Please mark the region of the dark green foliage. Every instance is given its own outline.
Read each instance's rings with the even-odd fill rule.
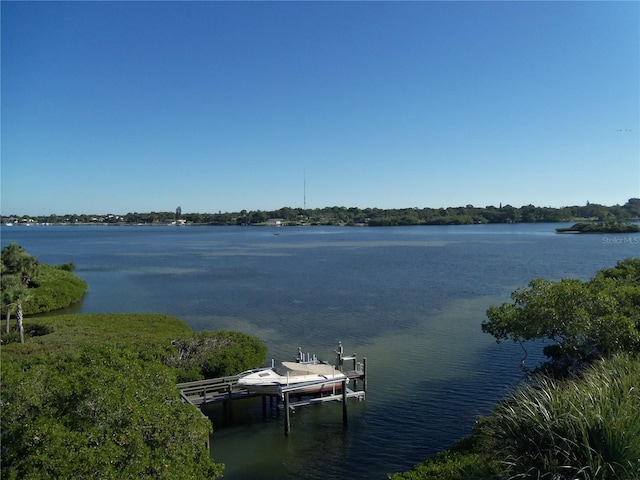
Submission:
[[[581,366],[596,359],[623,352],[640,353],[640,259],[628,259],[618,263],[614,269],[602,271],[588,282],[570,279],[564,279],[558,282],[541,279],[533,280],[527,288],[521,288],[512,293],[513,302],[490,308],[487,312],[488,320],[482,324],[483,331],[492,335],[499,341],[507,339],[518,341],[537,339],[553,340],[554,344],[545,348],[545,352],[552,362],[555,369],[565,370],[571,366]]]
[[[391,474],[387,477],[391,480],[421,480],[432,479],[461,480],[485,480],[502,478],[496,475],[501,471],[498,463],[487,456],[475,453],[449,452],[444,452],[437,455],[435,458],[429,459],[415,466],[414,469],[408,472]]]
[[[36,258],[29,255],[23,247],[17,244],[13,243],[3,247],[1,254],[1,267],[3,276],[12,275],[17,276],[20,282],[27,287],[30,287],[33,282],[37,279],[39,270],[39,264]]]
[[[25,321],[25,328],[37,331],[41,335],[29,337],[26,343],[3,346],[1,353],[2,387],[0,394],[2,433],[2,478],[38,479],[42,478],[115,479],[130,478],[165,479],[182,478],[189,479],[216,478],[221,475],[222,466],[213,462],[206,446],[212,424],[197,409],[180,401],[176,386],[176,371],[161,364],[164,358],[175,353],[170,340],[189,335],[190,329],[178,319],[160,315],[94,315],[54,316]]]
[[[25,314],[30,315],[38,313],[47,312],[67,307],[81,300],[86,293],[88,289],[87,283],[72,273],[72,271],[65,268],[41,264],[36,288],[33,288],[30,297],[23,306]]]
[[[26,368],[25,362],[3,362],[2,416],[3,438],[2,464],[5,478],[62,478],[113,479],[129,478],[152,479],[193,478],[214,478],[220,475],[222,468],[210,459],[205,442],[211,428],[210,423],[194,408],[181,402],[178,397],[172,372],[158,363],[142,361],[134,351],[111,348],[88,347],[78,351],[59,354],[47,361],[37,361]]]
[[[72,272],[75,270],[75,265],[72,263],[64,263],[66,264],[62,264],[56,265],[56,268],[67,271]]]
[[[559,233],[608,233],[612,234],[635,233],[640,232],[640,226],[634,224],[626,223],[611,222],[607,223],[598,222],[594,223],[577,223],[569,227],[555,229]]]
[[[178,369],[180,373],[179,381],[186,381],[234,375],[244,371],[262,366],[265,360],[267,351],[266,346],[255,337],[238,332],[226,331],[218,331],[214,332],[201,332],[187,339],[181,339],[173,342],[178,350],[177,354],[164,360],[166,364]]]
[[[7,310],[14,311],[19,304],[24,315],[29,315],[56,310],[67,307],[81,300],[86,293],[88,288],[87,283],[72,273],[76,266],[70,263],[54,266],[39,263],[36,258],[31,256],[20,246],[16,244],[10,244],[2,249],[2,277],[1,281],[2,299],[2,315],[6,316]]]

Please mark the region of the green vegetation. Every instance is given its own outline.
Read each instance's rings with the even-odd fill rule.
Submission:
[[[627,233],[635,233],[640,232],[640,226],[631,223],[609,222],[597,222],[595,223],[577,223],[569,227],[556,229],[556,233],[616,233],[620,234]]]
[[[32,315],[38,313],[47,312],[67,307],[81,300],[86,293],[88,288],[87,283],[72,273],[71,267],[67,264],[57,266],[53,266],[45,264],[40,264],[39,275],[36,283],[33,288],[31,296],[25,303],[23,307],[25,315]]]
[[[173,341],[177,350],[176,354],[165,359],[166,364],[179,370],[178,380],[182,382],[234,375],[249,369],[261,366],[264,362],[267,352],[266,346],[255,337],[248,336],[239,332],[225,331],[208,332],[204,331],[189,338]]]
[[[89,478],[112,479],[130,478],[165,479],[181,478],[188,479],[214,478],[221,477],[223,466],[211,460],[207,446],[211,423],[197,409],[180,401],[176,385],[180,371],[169,366],[179,354],[177,345],[193,345],[192,354],[206,367],[249,369],[263,365],[266,350],[255,337],[229,332],[203,333],[196,335],[180,320],[162,315],[93,314],[89,315],[61,315],[25,320],[26,342],[3,345],[1,353],[2,388],[0,395],[2,434],[2,478]],[[201,339],[216,339],[217,345],[208,343],[205,351],[199,351]],[[198,374],[213,372],[205,369]]]
[[[624,355],[597,362],[577,381],[555,381],[548,378],[539,378],[536,384],[522,388],[507,401],[500,404],[494,413],[495,418],[487,430],[499,448],[502,461],[511,477],[533,478],[632,479],[640,475],[640,363],[638,358]]]
[[[499,465],[487,455],[477,453],[461,451],[455,448],[453,448],[448,451],[440,453],[435,457],[427,460],[415,466],[413,470],[408,472],[391,474],[387,477],[391,480],[416,480],[435,479],[458,480],[480,480],[496,478],[497,479],[502,478],[494,475],[501,470]]]
[[[67,307],[81,300],[87,290],[87,283],[72,273],[75,267],[69,263],[56,266],[42,264],[34,257],[28,254],[24,248],[16,244],[9,244],[1,250],[1,266],[2,270],[1,285],[2,313],[7,319],[7,325],[12,312],[21,320],[23,315],[29,315],[56,310]],[[10,333],[5,328],[5,334]]]
[[[552,344],[544,349],[549,362],[525,384],[495,408],[493,414],[478,423],[472,434],[447,451],[425,461],[408,472],[388,475],[393,480],[414,480],[427,479],[456,480],[469,479],[630,480],[640,478],[640,258],[623,260],[612,268],[600,271],[588,282],[566,279],[556,282],[538,279],[511,294],[513,302],[490,308],[482,328],[500,341],[509,339],[518,342],[534,339],[552,340]]]
[[[520,288],[511,294],[513,302],[490,308],[487,312],[488,320],[482,324],[483,331],[492,335],[499,341],[509,339],[518,342],[535,339],[545,339],[553,342],[544,349],[551,362],[549,367],[561,371],[569,371],[580,368],[594,360],[623,352],[640,353],[640,257],[619,262],[615,268],[600,271],[588,282],[571,279],[564,279],[557,282],[536,278],[525,288]]]
[[[358,225],[381,226],[410,225],[451,225],[489,223],[506,223],[567,222],[576,220],[629,222],[640,220],[640,198],[631,198],[625,205],[606,206],[588,203],[584,206],[569,206],[560,208],[542,207],[527,205],[518,208],[508,205],[477,207],[470,205],[446,208],[414,208],[392,209],[345,207],[336,206],[314,209],[284,207],[273,211],[243,211],[231,213],[183,213],[179,206],[175,212],[128,213],[124,215],[101,215],[75,214],[40,216],[35,217],[14,215],[2,217],[2,222],[17,224],[31,223],[70,224],[89,224],[148,225],[184,222],[189,224],[206,225],[266,225],[279,220],[281,225]]]

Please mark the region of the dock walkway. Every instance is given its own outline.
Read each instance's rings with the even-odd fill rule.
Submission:
[[[238,380],[241,375],[230,376],[176,384],[182,399],[187,403],[198,406],[210,403],[217,403],[232,400],[255,397],[259,395],[245,388],[238,385]]]

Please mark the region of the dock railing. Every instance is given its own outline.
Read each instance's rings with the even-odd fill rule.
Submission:
[[[237,375],[216,378],[197,381],[178,383],[177,387],[180,392],[181,398],[188,403],[198,406],[206,403],[225,400],[233,398],[248,397],[254,395],[245,388],[238,385],[239,378],[252,372],[248,371]]]

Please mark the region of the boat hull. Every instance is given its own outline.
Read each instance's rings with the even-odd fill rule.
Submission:
[[[342,381],[338,381],[334,383],[306,386],[305,387],[295,388],[296,383],[282,384],[244,384],[239,381],[239,385],[243,386],[249,390],[262,395],[272,395],[281,396],[281,387],[293,387],[290,393],[302,395],[309,395],[337,391],[342,391]]]

